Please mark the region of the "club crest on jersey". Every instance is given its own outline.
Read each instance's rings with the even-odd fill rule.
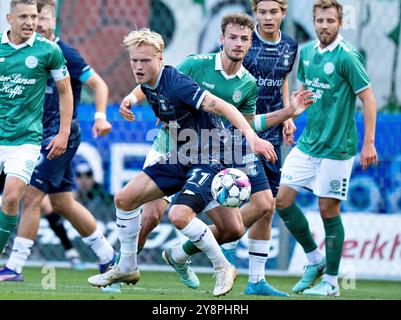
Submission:
[[[239,103],[241,100],[242,96],[242,92],[240,90],[236,90],[233,94],[233,99],[234,103]]]
[[[283,56],[284,60],[283,61],[283,65],[285,66],[289,66],[290,62],[290,58],[291,56],[287,54]]]
[[[5,58],[3,57],[0,58],[0,63],[5,62]]]
[[[324,72],[328,75],[330,75],[334,72],[335,68],[333,63],[331,62],[329,62],[325,64],[324,68]]]
[[[38,60],[37,58],[33,56],[28,56],[30,57],[27,57],[25,61],[25,65],[30,69],[32,69],[36,68],[38,64]]]

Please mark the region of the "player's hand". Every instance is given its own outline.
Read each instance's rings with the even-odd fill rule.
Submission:
[[[52,160],[64,154],[67,148],[68,141],[69,135],[62,132],[59,132],[46,148],[46,150],[50,150],[50,151],[47,157],[48,160]]]
[[[369,166],[374,165],[378,166],[378,157],[374,144],[363,144],[363,145],[360,156],[360,162],[362,166],[363,171],[365,171]]]
[[[96,138],[99,136],[103,137],[109,134],[112,128],[112,125],[105,119],[96,119],[94,125],[92,129],[93,137]]]
[[[292,120],[292,119],[288,120],[283,123],[283,141],[285,145],[289,145],[290,146],[295,144],[295,139],[294,134],[297,129],[297,128]]]
[[[312,92],[308,90],[303,90],[305,91],[297,91],[292,94],[290,98],[290,104],[289,108],[291,109],[292,113],[292,117],[296,117],[300,115],[303,112],[313,103],[314,103],[313,96],[314,96]]]
[[[267,160],[273,163],[278,159],[276,152],[275,154],[274,146],[268,141],[262,139],[256,136],[254,143],[254,147],[253,150],[255,154],[264,156]]]
[[[135,116],[133,112],[131,111],[132,105],[128,97],[125,97],[120,106],[119,112],[124,119],[128,121],[135,121]]]

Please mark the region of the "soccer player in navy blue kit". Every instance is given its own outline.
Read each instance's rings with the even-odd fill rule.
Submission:
[[[170,155],[167,159],[145,169],[116,194],[115,201],[117,209],[117,228],[121,245],[121,258],[118,264],[107,272],[87,279],[90,284],[101,287],[109,285],[115,282],[136,283],[140,277],[137,267],[137,246],[141,215],[140,206],[146,202],[179,192],[169,213],[170,220],[180,232],[188,238],[209,257],[215,269],[216,283],[213,294],[218,297],[232,290],[237,271],[224,257],[217,242],[208,226],[195,216],[213,201],[210,189],[212,179],[223,167],[218,159],[209,150],[209,144],[202,144],[201,131],[219,130],[224,129],[220,117],[224,116],[237,128],[241,130],[255,153],[260,154],[274,162],[276,157],[271,144],[257,137],[246,120],[236,108],[199,87],[195,82],[172,67],[163,65],[164,42],[160,35],[145,29],[131,32],[123,42],[129,49],[131,64],[137,83],[141,84],[141,88],[157,117],[171,128],[177,130],[176,150],[171,150]],[[126,120],[136,119],[129,106],[122,105],[120,111]],[[195,139],[191,145],[181,139],[188,135]],[[136,96],[133,100],[139,100]]]
[[[265,114],[279,110],[289,105],[289,91],[287,78],[292,69],[297,54],[298,46],[297,42],[279,29],[286,13],[287,5],[287,0],[251,0],[253,11],[257,21],[257,25],[253,34],[253,43],[244,61],[244,67],[255,77],[258,86],[257,115],[261,115],[258,131],[259,137],[272,143],[279,160],[274,163],[264,160],[264,166],[269,181],[271,193],[270,199],[271,203],[271,210],[255,223],[251,227],[248,232],[249,268],[249,281],[244,294],[267,295],[276,295],[277,291],[265,281],[265,265],[269,254],[271,225],[275,208],[275,199],[277,195],[280,181],[281,169],[281,147],[284,132],[285,143],[292,142],[292,137],[295,127],[291,119],[286,121],[282,124],[275,125],[271,127],[267,126]],[[222,245],[223,250],[228,257],[233,255],[236,242]]]
[[[0,281],[23,281],[22,269],[30,254],[39,227],[40,217],[40,204],[47,193],[54,210],[69,220],[83,238],[84,243],[92,249],[99,259],[101,272],[105,271],[108,266],[115,261],[116,256],[112,247],[108,242],[101,231],[97,228],[96,221],[89,211],[73,198],[72,188],[74,183],[74,175],[72,165],[72,161],[80,143],[80,130],[77,115],[77,109],[80,99],[82,84],[86,84],[94,91],[96,99],[96,112],[93,133],[95,137],[107,135],[111,129],[111,125],[106,119],[106,112],[108,93],[108,87],[100,77],[83,59],[77,51],[54,36],[55,22],[55,2],[51,0],[38,1],[39,20],[38,25],[38,32],[50,40],[55,41],[60,47],[67,62],[67,67],[71,77],[71,85],[73,90],[74,108],[72,124],[66,152],[55,160],[47,160],[48,151],[46,147],[58,131],[60,124],[59,102],[57,90],[53,78],[49,78],[47,85],[43,119],[44,134],[40,159],[35,169],[23,200],[23,213],[19,224],[18,233],[14,243],[12,253],[5,267],[0,270]]]

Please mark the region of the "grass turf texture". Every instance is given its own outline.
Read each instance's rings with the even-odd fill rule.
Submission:
[[[228,295],[218,298],[213,297],[214,280],[211,274],[198,274],[201,282],[200,288],[195,290],[187,288],[180,282],[176,274],[172,272],[141,272],[141,281],[135,286],[123,286],[121,294],[102,293],[99,289],[90,286],[86,281],[89,276],[96,274],[96,270],[74,271],[70,269],[56,269],[56,290],[43,290],[42,281],[47,275],[42,273],[40,268],[24,268],[24,282],[0,282],[0,300],[263,300],[267,299],[276,300],[283,299],[270,297],[252,296],[240,294],[246,288],[247,276],[239,276],[232,291]],[[356,289],[341,289],[341,296],[337,298],[328,298],[308,297],[300,295],[296,295],[284,299],[294,300],[365,300],[370,299],[401,300],[401,282],[396,282],[356,280]],[[298,278],[288,277],[269,277],[269,282],[278,289],[289,293]]]

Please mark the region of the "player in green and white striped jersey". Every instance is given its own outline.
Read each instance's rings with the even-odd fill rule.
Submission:
[[[303,84],[303,88],[307,88],[315,93],[315,102],[308,110],[307,124],[297,144],[285,161],[282,171],[281,185],[277,199],[278,212],[290,231],[303,248],[307,256],[308,264],[302,278],[293,288],[293,292],[313,295],[336,296],[340,294],[337,280],[344,241],[344,229],[340,215],[341,200],[346,200],[351,173],[357,150],[357,131],[354,117],[357,95],[363,103],[365,126],[364,140],[360,160],[363,170],[369,166],[378,162],[375,146],[376,104],[369,79],[364,67],[361,55],[348,44],[339,33],[342,21],[342,6],[335,0],[316,0],[313,8],[314,22],[318,40],[306,45],[301,51],[298,78]],[[319,198],[320,213],[323,220],[326,237],[325,243],[326,259],[321,253],[311,234],[307,221],[299,207],[295,203],[295,197],[302,188],[310,190]],[[323,271],[322,281],[313,288],[308,289]]]
[[[12,0],[10,6],[10,13],[6,16],[11,28],[0,34],[1,41],[0,46],[0,171],[4,171],[7,176],[3,194],[2,211],[0,211],[0,253],[2,252],[17,223],[17,215],[20,201],[29,182],[36,163],[39,157],[43,131],[42,123],[43,107],[47,80],[51,74],[56,81],[60,95],[61,123],[59,132],[48,146],[49,152],[48,159],[53,159],[63,154],[66,149],[70,130],[73,106],[73,102],[70,81],[63,54],[58,46],[39,35],[35,32],[38,22],[37,4],[35,0]]]

